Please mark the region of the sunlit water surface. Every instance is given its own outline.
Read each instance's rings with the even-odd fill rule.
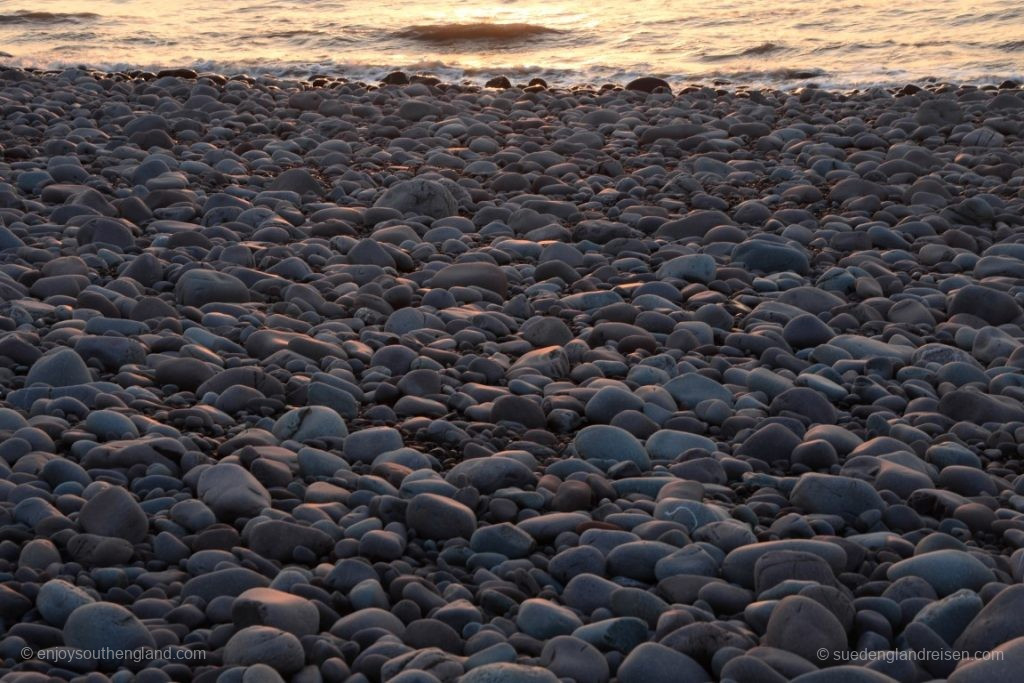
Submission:
[[[259,2],[251,0],[0,0],[0,63],[48,68],[81,65],[102,68],[154,68],[188,66],[228,73],[266,73],[304,77],[316,72],[372,80],[393,69],[430,72],[447,80],[468,79],[477,83],[503,73],[514,80],[540,76],[555,84],[621,82],[640,74],[661,75],[675,84],[716,82],[788,87],[810,82],[836,87],[907,83],[931,78],[956,82],[992,82],[1024,75],[1024,3],[1001,0],[789,0],[634,0],[510,0],[503,2],[483,0],[348,0]]]

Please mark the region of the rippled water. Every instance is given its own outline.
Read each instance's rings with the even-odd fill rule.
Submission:
[[[416,3],[402,0],[349,0],[254,2],[250,0],[120,0],[2,0],[0,8],[0,58],[4,63],[49,68],[78,64],[102,68],[191,66],[231,73],[273,73],[296,77],[318,72],[373,80],[394,69],[431,72],[443,78],[479,81],[500,73],[517,80],[538,75],[558,84],[621,82],[639,74],[658,74],[675,83],[726,81],[737,84],[799,85],[808,81],[835,87],[903,83],[931,78],[959,82],[989,82],[1024,76],[1024,4],[1005,1],[893,0],[761,0],[589,0],[580,3],[563,0],[433,0]]]

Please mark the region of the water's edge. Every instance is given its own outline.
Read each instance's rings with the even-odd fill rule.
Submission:
[[[387,85],[390,78],[404,76],[409,83],[420,82],[434,85],[488,88],[493,81],[506,77],[511,87],[523,89],[538,83],[551,90],[593,90],[624,89],[635,79],[654,78],[665,81],[673,92],[695,88],[710,88],[727,91],[791,91],[810,88],[839,92],[858,92],[877,89],[895,92],[905,88],[929,89],[955,87],[1000,88],[1017,86],[1024,78],[998,75],[975,78],[940,78],[881,80],[850,84],[829,81],[825,72],[818,70],[794,70],[789,74],[777,74],[774,80],[735,81],[725,77],[694,79],[667,73],[626,74],[620,78],[591,79],[541,68],[486,72],[463,73],[443,68],[426,68],[422,65],[334,70],[308,65],[230,67],[204,62],[180,65],[95,65],[76,63],[36,67],[0,59],[0,70],[13,70],[35,75],[56,74],[76,70],[101,77],[108,76],[155,78],[161,75],[183,75],[188,78],[209,77],[228,79],[273,79],[291,83],[311,83],[318,81],[345,83],[362,83],[370,86]]]

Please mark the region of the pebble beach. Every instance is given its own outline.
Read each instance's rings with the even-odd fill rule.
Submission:
[[[562,87],[526,77],[467,84],[395,71],[373,81],[236,76],[191,71],[7,70],[0,71],[0,675],[3,683],[277,683],[785,683],[999,683],[1020,680],[1024,650],[1024,89],[1014,80],[978,85],[933,82],[852,90],[688,87],[648,77],[614,85]],[[153,652],[134,659],[111,649]]]

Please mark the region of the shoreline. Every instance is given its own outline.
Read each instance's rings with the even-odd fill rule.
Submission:
[[[491,89],[419,82],[384,86],[169,76],[130,78],[69,70],[51,76],[0,70],[0,495],[3,646],[0,674],[159,668],[152,680],[470,683],[673,683],[680,680],[821,681],[1010,680],[1024,667],[1024,500],[1024,89],[951,86],[844,94],[821,89],[659,92],[651,79],[624,90]],[[960,662],[943,653],[997,650],[1002,658]],[[120,661],[127,649],[150,661]]]
[[[605,91],[626,89],[630,81],[654,78],[665,81],[674,93],[695,88],[709,88],[731,92],[758,90],[786,92],[802,88],[810,88],[845,94],[856,94],[875,89],[897,92],[916,89],[932,90],[964,87],[976,89],[1015,89],[1024,84],[1024,77],[1016,78],[999,76],[961,82],[944,80],[938,76],[904,80],[881,80],[849,86],[835,86],[815,81],[828,78],[830,74],[813,70],[790,69],[793,75],[769,82],[747,82],[712,76],[692,81],[670,74],[657,74],[616,81],[563,83],[528,74],[496,75],[489,77],[468,76],[458,80],[445,80],[429,70],[407,69],[380,69],[378,78],[363,78],[340,72],[319,72],[311,68],[306,75],[282,74],[269,71],[218,72],[191,66],[169,66],[157,69],[129,68],[110,69],[85,65],[47,68],[5,64],[0,60],[0,70],[16,71],[43,77],[59,75],[68,70],[82,70],[94,76],[152,80],[163,74],[182,76],[189,79],[208,78],[215,80],[263,79],[302,84],[321,82],[328,84],[363,84],[369,86],[400,85],[416,82],[445,87],[490,88],[489,82],[505,80],[510,84],[497,89],[527,89],[534,80],[542,81],[546,90],[571,92],[585,90]]]

